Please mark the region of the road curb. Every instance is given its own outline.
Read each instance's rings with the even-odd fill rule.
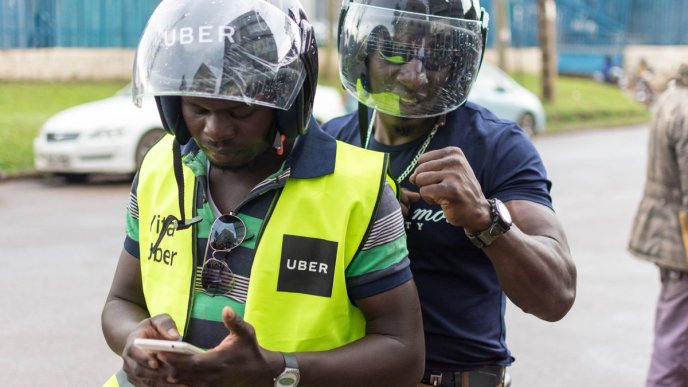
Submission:
[[[33,179],[38,178],[42,175],[34,170],[27,170],[14,172],[10,174],[0,170],[0,183],[6,181],[24,179]]]

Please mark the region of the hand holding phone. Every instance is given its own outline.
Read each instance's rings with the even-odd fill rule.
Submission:
[[[180,341],[170,340],[136,338],[133,343],[138,347],[153,353],[164,352],[169,352],[181,354],[186,354],[190,355],[194,354],[198,354],[206,352],[205,350],[188,343]]]

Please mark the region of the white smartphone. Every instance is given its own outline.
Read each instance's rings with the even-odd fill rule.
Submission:
[[[143,349],[154,353],[161,352],[170,352],[182,354],[197,354],[205,352],[205,350],[188,343],[180,341],[154,339],[136,338],[134,342],[135,345]]]

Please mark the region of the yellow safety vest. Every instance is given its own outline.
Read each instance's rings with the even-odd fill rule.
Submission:
[[[347,291],[345,271],[356,253],[362,246],[365,236],[372,224],[373,217],[386,180],[387,159],[384,154],[337,142],[335,173],[313,178],[289,178],[271,212],[267,214],[257,244],[249,285],[244,318],[254,326],[259,344],[270,350],[289,352],[329,350],[357,340],[365,335],[365,320],[360,310],[350,302]],[[196,226],[168,232],[155,251],[149,251],[159,237],[159,226],[169,214],[180,218],[177,186],[172,165],[172,137],[168,136],[149,151],[141,167],[138,186],[140,259],[144,294],[150,316],[168,312],[181,332],[185,332],[193,302],[196,242]],[[196,179],[192,171],[183,165],[185,214],[189,217],[195,216]],[[113,376],[106,385],[118,386],[123,374]]]

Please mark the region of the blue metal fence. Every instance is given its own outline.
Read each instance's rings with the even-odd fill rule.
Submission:
[[[629,21],[628,29],[629,33],[628,44],[658,45],[684,45],[688,44],[688,28],[685,26],[688,19],[688,2],[684,0],[632,0],[633,6]]]
[[[563,73],[590,74],[601,69],[608,59],[617,64],[623,63],[623,48],[629,44],[652,45],[688,45],[688,29],[684,28],[685,21],[688,17],[688,1],[668,0],[556,0],[557,11],[557,42],[559,71]],[[512,47],[534,47],[538,45],[537,16],[537,0],[507,0],[509,8]],[[492,38],[488,38],[488,46],[493,46],[496,27],[495,13],[491,12],[494,0],[483,0],[482,4],[492,15]]]
[[[688,45],[688,28],[683,28],[688,15],[688,1],[682,0],[555,0],[558,9],[557,28],[557,41],[559,53],[559,69],[563,72],[589,73],[602,67],[606,56],[621,64],[623,48],[628,44]],[[135,47],[146,22],[159,0],[0,0],[0,48],[63,47]],[[516,47],[534,47],[538,45],[536,0],[507,0],[511,30],[511,46]],[[482,5],[492,14],[491,33],[488,37],[488,46],[494,46],[496,19],[493,4],[495,0],[482,0]]]
[[[66,47],[135,47],[146,22],[159,0],[113,0],[98,2],[90,0],[72,0],[70,1],[58,1],[58,34],[57,46]]]
[[[616,64],[623,63],[623,50],[627,42],[627,28],[630,12],[631,1],[615,2],[600,0],[559,0],[557,17],[558,47],[559,56],[558,65],[559,72],[568,73],[590,74],[601,70],[605,65],[605,60],[610,60]]]
[[[54,42],[54,34],[50,31],[53,25],[52,16],[54,13],[53,0],[3,0],[0,4],[0,47],[41,47],[52,46]]]
[[[67,47],[135,47],[146,22],[159,0],[105,0],[101,1],[85,0],[0,0],[0,48]]]
[[[666,45],[688,45],[688,30],[685,26],[685,22],[688,18],[688,1],[682,0],[555,0],[558,11],[557,28],[559,45],[579,45],[583,44],[602,45],[609,43],[622,41],[626,44]],[[528,47],[537,46],[537,0],[506,0],[508,4],[512,37],[512,45],[516,47]],[[494,0],[482,0],[481,4],[490,12],[492,19],[491,28],[494,32],[496,25],[496,15],[493,11]],[[494,41],[489,39],[490,45]]]

